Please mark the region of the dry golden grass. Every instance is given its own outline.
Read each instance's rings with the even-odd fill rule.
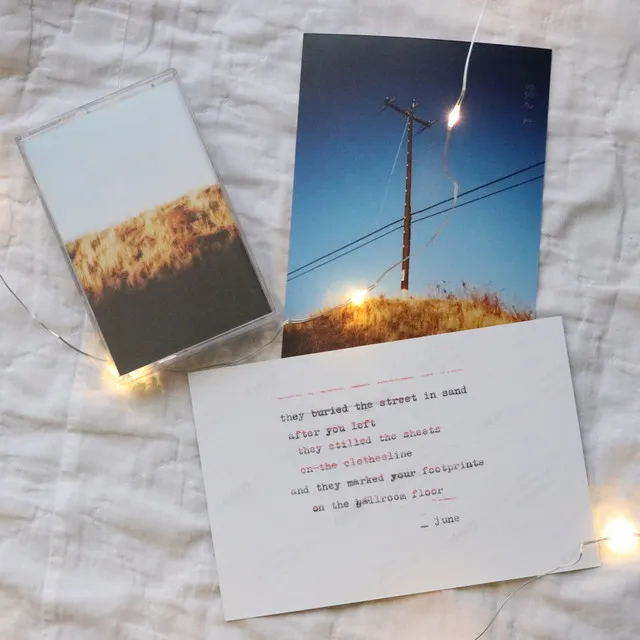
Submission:
[[[167,279],[189,269],[205,253],[227,248],[235,240],[237,233],[230,210],[219,185],[211,185],[136,216],[118,225],[96,233],[91,233],[68,243],[66,247],[83,288],[93,303],[100,302],[108,291],[141,290],[152,280]]]
[[[350,305],[330,312],[304,324],[285,326],[283,353],[285,357],[398,340],[478,328],[528,320],[533,317],[532,311],[507,308],[495,293],[482,293],[465,287],[459,296],[441,290],[441,296],[426,298],[392,299],[383,297],[369,298],[360,306]]]

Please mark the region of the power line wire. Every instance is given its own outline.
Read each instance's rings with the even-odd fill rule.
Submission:
[[[382,199],[376,217],[376,224],[379,224],[381,214],[387,199],[390,186],[397,164],[404,140],[407,133],[408,125],[408,119],[405,123],[392,166],[386,185]]]
[[[306,271],[294,275],[288,279],[289,282],[308,274],[349,254],[389,235],[399,230],[403,227],[396,227],[362,244],[352,248],[339,255],[314,266]],[[544,178],[542,174],[529,179],[473,199],[457,205],[455,208],[459,208],[485,199]],[[454,205],[435,213],[412,219],[411,224],[417,223],[443,214],[454,209]],[[433,205],[414,213],[420,213],[430,209],[438,205]],[[453,198],[448,199],[450,202]],[[341,249],[335,250],[340,251]]]
[[[362,236],[299,267],[288,272],[287,276],[291,276],[322,260],[356,244],[396,224],[403,222],[403,216],[378,228]],[[537,167],[544,165],[546,161],[542,161],[521,169],[468,190],[458,195],[459,199],[460,198],[518,175]],[[450,197],[416,211],[412,212],[412,216],[425,212],[452,201],[454,198]]]

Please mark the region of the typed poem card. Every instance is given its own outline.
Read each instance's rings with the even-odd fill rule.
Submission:
[[[190,386],[225,618],[231,620],[532,576],[575,560],[581,542],[594,537],[591,507],[562,322],[558,317],[509,325],[266,362],[190,375]],[[598,566],[597,552],[590,548],[574,569]]]

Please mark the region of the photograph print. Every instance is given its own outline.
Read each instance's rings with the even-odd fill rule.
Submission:
[[[528,320],[535,317],[551,62],[550,49],[475,43],[471,54],[466,90],[457,121],[449,116],[459,97],[469,42],[462,42],[371,36],[306,34],[303,47],[285,314],[290,319],[313,318],[306,322],[284,326],[283,357],[292,356]]]
[[[270,314],[272,310],[235,223],[227,201],[174,74],[170,73],[118,100],[109,100],[66,122],[26,137],[19,142],[71,263],[76,279],[88,302],[119,374],[127,374]]]

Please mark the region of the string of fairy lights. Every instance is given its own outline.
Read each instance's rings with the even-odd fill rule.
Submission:
[[[458,183],[449,171],[447,156],[453,129],[462,117],[462,109],[467,88],[467,81],[472,52],[488,2],[484,0],[467,53],[462,77],[461,90],[457,100],[447,116],[447,133],[442,153],[442,162],[444,174],[452,184],[453,194],[451,198],[425,208],[417,213],[451,202],[450,208],[432,215],[448,214],[425,244],[408,256],[386,268],[374,282],[364,289],[352,293],[343,303],[304,318],[285,320],[269,340],[261,344],[255,349],[241,357],[221,363],[185,370],[170,368],[165,370],[176,373],[187,373],[235,365],[250,359],[274,343],[287,325],[308,323],[345,306],[362,304],[368,295],[379,287],[382,280],[392,271],[417,254],[427,249],[441,233],[457,208],[458,198],[500,181],[511,176],[504,177],[460,194]],[[637,550],[640,534],[632,522],[624,517],[609,522],[605,528],[603,537],[582,542],[577,550],[577,558],[567,563],[552,568],[526,580],[510,592],[497,609],[484,628],[473,640],[479,640],[487,634],[506,605],[519,593],[529,585],[548,575],[574,568],[580,563],[587,547],[608,543],[614,552],[627,553]],[[51,329],[34,314],[0,272],[0,281],[19,304],[39,326],[63,344],[80,355],[100,363],[105,363],[111,368],[115,368],[109,359],[82,350]],[[344,246],[307,264],[304,268],[321,261],[359,242],[359,239]],[[392,174],[396,166],[402,142],[406,133],[406,125],[393,163]],[[394,224],[394,222],[362,238],[370,236]],[[543,178],[537,176],[521,184]],[[515,175],[532,168],[528,167],[511,175]],[[511,185],[505,189],[513,188],[520,185]],[[542,165],[542,162],[531,167]],[[397,230],[393,228],[388,233]]]
[[[620,553],[629,553],[635,550],[640,535],[629,521],[622,519],[612,520],[606,529],[607,535],[597,539],[585,541],[580,544],[576,559],[566,564],[560,565],[530,578],[511,591],[496,610],[493,616],[481,632],[472,639],[480,640],[491,628],[501,612],[516,595],[531,584],[545,577],[558,572],[569,570],[577,566],[582,559],[586,548],[608,542],[612,548]]]

